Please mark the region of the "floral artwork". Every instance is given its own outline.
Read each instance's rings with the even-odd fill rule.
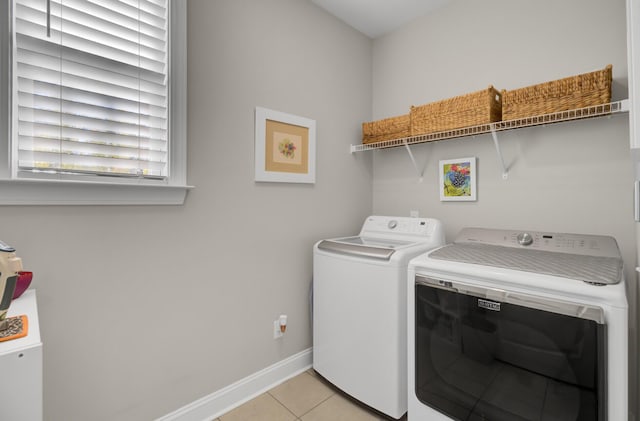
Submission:
[[[273,152],[269,162],[270,167],[277,168],[283,171],[290,171],[305,170],[300,166],[303,165],[304,143],[303,137],[289,131],[273,131],[271,135],[273,143],[269,149]]]
[[[294,159],[295,157],[296,146],[295,145],[290,139],[286,138],[279,143],[278,148],[279,152],[285,157],[289,159]]]
[[[255,119],[255,181],[267,182],[315,183],[315,121],[310,119],[263,108],[256,106]]]
[[[475,158],[464,158],[460,159],[440,161],[440,198],[442,201],[471,200],[476,200],[475,163]]]

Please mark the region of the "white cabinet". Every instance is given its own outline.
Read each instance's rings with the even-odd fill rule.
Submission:
[[[628,62],[628,77],[630,108],[629,113],[630,135],[631,148],[640,148],[640,0],[627,0],[627,32],[628,36],[627,40]]]
[[[22,296],[12,302],[8,312],[9,317],[26,314],[28,319],[28,335],[22,338],[0,342],[0,420],[39,421],[43,420],[43,400],[42,369],[43,361],[35,290],[27,290]]]

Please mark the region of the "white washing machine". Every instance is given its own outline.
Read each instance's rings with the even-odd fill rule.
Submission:
[[[615,239],[605,236],[583,235],[467,228],[461,231],[455,242],[415,258],[409,264],[408,358],[409,420],[573,421],[628,421],[628,308],[625,291],[622,260]]]
[[[313,260],[313,368],[333,384],[356,399],[381,412],[395,418],[401,417],[407,410],[406,348],[407,270],[409,259],[444,244],[444,233],[441,223],[436,219],[371,216],[366,219],[358,236],[319,241],[314,247]]]

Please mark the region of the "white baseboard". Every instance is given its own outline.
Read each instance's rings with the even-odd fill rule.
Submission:
[[[214,419],[227,412],[306,370],[312,366],[312,348],[309,348],[242,379],[209,395],[195,401],[171,413],[157,419],[156,421],[206,421]]]

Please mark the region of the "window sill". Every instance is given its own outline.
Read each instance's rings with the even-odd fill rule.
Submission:
[[[0,205],[183,205],[186,198],[187,192],[194,186],[178,185],[151,185],[77,181],[18,179],[0,179]]]

